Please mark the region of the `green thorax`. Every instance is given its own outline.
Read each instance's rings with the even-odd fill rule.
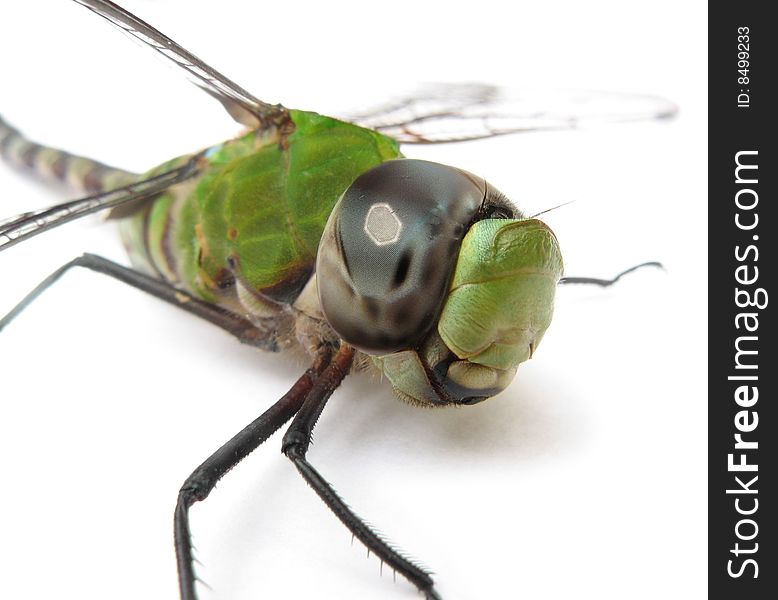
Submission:
[[[205,153],[206,166],[196,185],[183,184],[177,194],[173,191],[157,200],[145,219],[146,253],[163,276],[172,277],[199,296],[210,301],[219,301],[226,283],[236,276],[245,287],[282,301],[307,281],[314,268],[318,244],[328,217],[338,199],[357,176],[380,163],[400,156],[397,142],[374,131],[310,112],[290,111],[296,129],[285,137],[253,131],[239,138],[212,148]],[[158,268],[164,260],[169,268]]]

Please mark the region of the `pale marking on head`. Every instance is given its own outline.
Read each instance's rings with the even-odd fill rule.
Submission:
[[[395,213],[394,209],[387,203],[377,203],[372,205],[366,217],[364,227],[364,231],[377,246],[383,246],[397,242],[399,240],[402,229],[402,223]]]

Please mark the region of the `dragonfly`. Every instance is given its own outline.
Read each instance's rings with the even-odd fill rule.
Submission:
[[[181,598],[196,599],[196,579],[188,510],[207,496],[222,476],[291,419],[282,445],[284,453],[330,509],[369,551],[431,598],[440,598],[430,572],[404,556],[355,514],[307,459],[312,430],[331,395],[350,372],[369,369],[380,371],[398,397],[413,404],[433,407],[473,405],[499,393],[511,382],[519,365],[533,356],[551,319],[556,286],[567,283],[613,284],[617,279],[565,277],[557,238],[543,221],[522,213],[492,184],[462,169],[403,157],[402,145],[462,142],[524,132],[572,128],[589,122],[663,118],[675,113],[673,105],[658,98],[591,93],[574,94],[556,112],[488,85],[432,85],[403,98],[338,119],[261,101],[152,27],[111,2],[78,1],[174,63],[193,82],[216,100],[248,131],[240,137],[169,161],[141,175],[31,142],[9,124],[0,121],[0,153],[12,163],[84,189],[87,196],[0,222],[0,251],[60,225],[96,212],[107,212],[119,225],[133,268],[90,254],[73,259],[46,279],[0,321],[0,331],[61,276],[76,266],[108,275],[222,328],[241,342],[275,352],[301,346],[311,363],[287,394],[200,465],[182,485],[175,512],[175,542]]]

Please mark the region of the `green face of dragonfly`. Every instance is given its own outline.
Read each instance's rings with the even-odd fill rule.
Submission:
[[[481,179],[463,171],[422,161],[399,160],[386,163],[359,178],[338,203],[328,222],[318,254],[317,277],[321,304],[328,321],[342,339],[370,355],[401,397],[414,403],[434,406],[476,403],[503,390],[511,382],[519,364],[531,357],[550,323],[556,286],[562,272],[562,259],[555,236],[545,224],[536,219],[488,217],[516,214],[504,198]]]

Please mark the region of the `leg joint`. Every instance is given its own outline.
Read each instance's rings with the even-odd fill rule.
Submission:
[[[188,507],[192,505],[195,502],[202,501],[206,499],[211,491],[211,487],[203,484],[204,483],[191,478],[190,477],[182,486],[179,492],[179,502]]]
[[[289,430],[284,437],[282,445],[282,453],[292,460],[305,458],[305,457],[310,441],[302,431],[296,431]]]

